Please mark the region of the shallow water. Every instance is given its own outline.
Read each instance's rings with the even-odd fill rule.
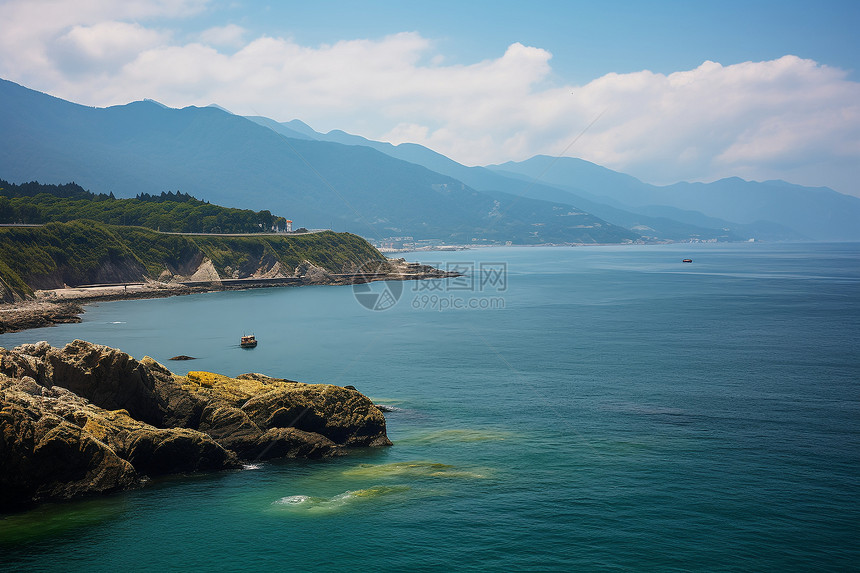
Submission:
[[[570,248],[512,248],[413,254],[408,259],[477,269],[465,279],[405,284],[396,304],[386,311],[369,311],[355,300],[351,287],[286,288],[107,303],[89,307],[82,323],[0,336],[2,347],[44,339],[57,346],[78,338],[119,347],[137,357],[149,354],[175,371],[259,372],[303,381],[353,385],[393,410],[386,413],[393,448],[361,450],[334,460],[255,463],[243,470],[160,480],[143,489],[102,499],[48,506],[0,519],[0,565],[11,570],[228,570],[245,569],[312,570],[564,570],[627,569],[660,571],[852,569],[860,559],[856,526],[860,518],[860,245],[740,245]],[[251,351],[238,348],[239,335],[254,332],[261,344]],[[177,354],[196,356],[195,362],[168,362]]]

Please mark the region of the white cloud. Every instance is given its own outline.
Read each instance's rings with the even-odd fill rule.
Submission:
[[[194,15],[204,9],[209,0],[127,0],[120,2],[113,0],[89,0],[81,1],[59,0],[7,0],[0,3],[0,20],[3,24],[3,32],[0,36],[0,76],[17,81],[24,81],[36,89],[47,89],[53,82],[62,81],[63,70],[58,68],[56,59],[59,52],[56,45],[57,40],[65,36],[74,28],[96,26],[108,22],[133,21],[161,18],[176,18]]]
[[[580,154],[599,163],[624,170],[653,181],[667,183],[681,179],[706,180],[735,175],[758,179],[783,178],[807,184],[829,184],[846,192],[860,193],[852,184],[859,172],[839,166],[840,173],[828,172],[847,158],[860,159],[860,84],[848,81],[844,72],[792,56],[786,56],[777,60],[724,66],[709,61],[694,70],[665,75],[646,73],[605,76],[581,88],[585,93],[596,91],[607,109],[606,115],[582,140]]]
[[[298,117],[320,130],[341,129],[376,139],[423,144],[466,164],[482,164],[524,159],[538,153],[560,154],[581,134],[567,152],[659,184],[683,180],[708,180],[733,175],[756,179],[782,178],[799,183],[829,185],[844,192],[860,193],[860,84],[849,81],[843,71],[789,55],[772,61],[723,65],[708,61],[694,69],[664,75],[647,71],[624,74],[610,73],[581,86],[554,85],[549,51],[514,43],[498,57],[466,65],[448,65],[432,41],[415,32],[308,47],[284,38],[264,36],[246,40],[247,31],[233,24],[207,29],[192,43],[179,43],[168,30],[145,25],[150,19],[183,17],[205,9],[205,0],[115,2],[103,0],[82,3],[14,0],[0,5],[0,21],[11,23],[0,37],[0,76],[87,105],[113,105],[149,97],[177,107],[217,103],[239,114],[265,115],[283,121]],[[585,134],[580,132],[599,116]]]
[[[50,54],[54,62],[66,72],[83,71],[95,73],[115,70],[122,65],[134,59],[143,51],[156,47],[169,39],[169,35],[134,24],[112,21],[99,23],[92,26],[76,26],[55,41]]]
[[[244,37],[247,32],[244,28],[234,24],[210,28],[206,30],[199,35],[200,42],[208,45],[228,47],[241,47],[244,43]]]

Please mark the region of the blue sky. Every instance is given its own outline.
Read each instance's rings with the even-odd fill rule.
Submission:
[[[778,179],[860,195],[860,34],[860,1],[641,2],[383,1],[258,2],[222,0],[2,0],[0,8],[5,33],[0,36],[0,77],[82,104],[108,106],[150,97],[173,107],[215,103],[242,115],[264,115],[284,122],[298,117],[320,131],[340,129],[375,139],[423,144],[468,165],[522,160],[538,153],[581,157],[659,185],[682,180],[707,181],[734,175],[757,180]]]
[[[359,2],[342,0],[307,3],[247,3],[223,2],[215,5],[210,18],[197,22],[197,27],[217,24],[219,20],[231,20],[259,34],[277,32],[310,46],[351,38],[374,38],[405,31],[416,31],[439,42],[439,49],[454,63],[464,64],[495,57],[514,41],[546,49],[554,54],[553,69],[563,81],[583,83],[610,72],[625,73],[645,69],[665,73],[694,68],[708,59],[725,64],[769,60],[790,54],[853,71],[852,79],[858,79],[860,52],[860,1],[827,2],[769,1],[619,1],[587,2],[563,1],[526,3],[520,0],[404,2],[382,1]]]

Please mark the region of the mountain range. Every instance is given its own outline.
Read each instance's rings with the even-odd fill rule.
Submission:
[[[75,182],[91,191],[123,197],[176,190],[226,206],[272,211],[295,221],[295,226],[333,228],[375,239],[400,235],[443,242],[478,244],[511,242],[515,244],[616,243],[636,241],[735,240],[860,240],[860,199],[825,188],[802,187],[780,181],[752,182],[734,178],[710,183],[682,183],[659,187],[579,159],[538,156],[523,162],[470,168],[420,145],[377,142],[336,130],[322,135],[298,120],[283,123],[260,117],[241,117],[216,106],[175,109],[147,100],[105,108],[94,108],[68,102],[5,80],[0,82],[0,178],[19,183],[35,180],[51,183]]]

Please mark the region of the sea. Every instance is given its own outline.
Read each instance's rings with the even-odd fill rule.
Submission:
[[[0,518],[0,568],[4,571],[547,571],[859,571],[860,562],[860,244],[786,244],[746,243],[559,247],[507,247],[403,254],[404,258],[462,272],[458,278],[352,286],[316,286],[211,293],[152,300],[107,302],[88,306],[81,323],[0,335],[0,347],[45,340],[58,347],[77,338],[117,347],[140,359],[148,354],[181,375],[194,369],[236,375],[252,371],[307,382],[352,385],[385,407],[391,447],[354,450],[347,456],[323,460],[251,461],[240,470],[155,479],[139,490],[67,503],[54,503]],[[260,343],[253,351],[238,347],[242,334],[255,334]],[[192,362],[169,361],[180,354],[196,357]]]

